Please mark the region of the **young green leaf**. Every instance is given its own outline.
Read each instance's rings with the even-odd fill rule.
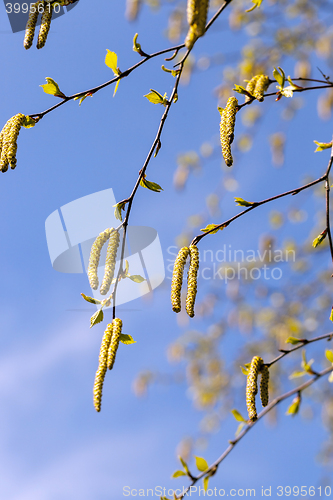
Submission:
[[[26,128],[30,128],[34,127],[38,120],[34,119],[29,116],[25,116],[24,120],[22,124],[22,126]]]
[[[165,106],[167,105],[166,93],[163,97],[160,93],[153,89],[150,89],[151,92],[143,96],[145,97],[151,102],[155,104],[161,104]]]
[[[111,68],[115,76],[118,76],[120,73],[117,66],[117,54],[107,49],[107,53],[105,59],[105,64],[110,68]]]
[[[104,317],[104,314],[102,309],[100,309],[91,317],[90,324],[90,328],[99,323],[103,321]]]
[[[161,142],[159,139],[155,150],[154,157],[154,159],[157,155],[161,147]]]
[[[332,306],[330,317],[329,319],[333,322],[333,308]]]
[[[260,7],[263,0],[252,0],[252,2],[254,5],[249,9],[244,12],[250,12],[254,10],[255,8],[259,8]]]
[[[144,175],[140,182],[140,186],[144,187],[148,189],[157,192],[161,192],[159,191],[164,190],[158,184],[147,180]]]
[[[161,69],[164,71],[168,73],[171,73],[172,75],[172,76],[176,77],[180,72],[179,68],[178,70],[171,70],[167,68],[163,65],[162,64]]]
[[[197,469],[201,472],[202,472],[208,469],[209,467],[208,463],[207,462],[204,458],[196,456],[195,455],[196,465]]]
[[[236,420],[237,421],[242,422],[246,422],[246,420],[236,409],[232,409],[231,412]]]
[[[333,371],[332,371],[329,376],[328,379],[329,382],[332,383],[333,383]]]
[[[289,379],[298,378],[304,376],[306,373],[306,371],[302,370],[304,371],[294,371],[289,377]]]
[[[217,108],[221,116],[222,116],[222,114],[224,110],[224,108],[218,106],[218,108]]]
[[[301,400],[299,395],[295,397],[288,409],[286,413],[286,415],[290,415],[294,416],[298,413],[300,405]]]
[[[280,86],[281,89],[283,89],[285,81],[285,74],[282,68],[278,67],[278,68],[280,71],[280,72],[275,68],[274,67],[273,74],[273,75],[276,80]]]
[[[332,363],[333,363],[333,352],[332,350],[328,350],[328,348],[325,352],[326,357],[328,360],[329,361]]]
[[[130,275],[127,277],[133,281],[133,282],[137,283],[141,283],[146,280],[145,279],[139,275]]]
[[[181,476],[186,476],[186,473],[185,472],[181,470],[178,470],[174,472],[171,477],[173,478],[177,478]]]
[[[125,210],[125,204],[127,203],[121,202],[120,202],[115,205],[114,204],[115,210],[114,214],[116,218],[117,219],[121,221],[122,221],[122,215],[121,210]]]
[[[183,457],[179,456],[179,459],[184,468],[185,471],[187,475],[191,475],[190,474],[187,464],[182,458]]]
[[[319,152],[324,150],[326,149],[330,149],[332,146],[332,141],[329,143],[325,143],[319,142],[314,140],[313,142],[317,145],[315,152]]]
[[[88,302],[95,304],[101,304],[101,301],[85,295],[84,293],[81,293],[81,295],[84,299],[85,300]]]
[[[290,336],[292,337],[288,337],[286,341],[284,342],[289,343],[291,343],[289,344],[295,345],[303,341],[295,337]]]
[[[237,197],[235,197],[235,201],[237,204],[237,206],[241,206],[248,207],[255,205],[255,202],[250,202],[246,201],[241,198]]]
[[[235,435],[235,437],[239,437],[238,436],[243,429],[246,424],[246,422],[242,422],[238,425]]]
[[[204,491],[206,492],[208,488],[209,480],[209,476],[205,476],[203,479],[203,481]]]
[[[232,89],[232,90],[241,94],[243,94],[249,97],[252,97],[250,93],[243,87],[239,85],[235,84],[234,83],[235,88]]]
[[[88,96],[92,96],[94,94],[90,93],[85,93],[87,94],[81,94],[75,97],[74,96],[74,100],[76,100],[80,99],[79,104],[80,107],[82,103]]]
[[[39,86],[42,87],[44,92],[48,94],[54,95],[54,96],[62,98],[66,98],[66,96],[61,92],[59,87],[58,85],[52,78],[46,77],[47,84],[41,85]]]
[[[124,344],[128,345],[131,344],[136,343],[136,341],[134,341],[131,335],[127,334],[120,334],[119,340]]]
[[[315,248],[322,243],[322,242],[325,238],[327,234],[327,227],[318,237],[313,240],[312,246]]]
[[[141,45],[137,42],[138,34],[137,32],[134,36],[133,41],[133,51],[134,51],[140,54],[141,50]]]
[[[245,364],[243,365],[245,366],[240,366],[241,369],[243,374],[247,376],[249,372],[249,369],[251,365],[251,363],[247,363]]]
[[[207,232],[219,226],[215,224],[209,224],[205,227],[207,228],[199,229],[203,232]],[[210,232],[209,234],[214,234],[218,232],[219,230],[223,230],[225,228],[222,226],[215,230]]]

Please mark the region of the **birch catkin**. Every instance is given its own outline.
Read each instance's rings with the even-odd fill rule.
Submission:
[[[255,88],[253,94],[253,95],[257,100],[261,102],[264,101],[264,93],[268,88],[270,84],[270,80],[268,76],[266,75],[259,75],[259,76],[255,84]]]
[[[269,401],[269,368],[265,365],[263,365],[261,371],[260,391],[260,395],[262,406],[265,407],[268,405]]]
[[[47,39],[48,34],[50,29],[53,10],[53,5],[49,3],[45,4],[47,5],[44,4],[44,11],[42,15],[41,22],[41,24],[38,36],[37,45],[37,49],[40,49],[44,47]]]
[[[179,313],[181,310],[181,290],[182,286],[184,269],[188,255],[189,255],[190,251],[189,247],[184,247],[180,249],[180,250],[177,256],[174,266],[171,287],[171,298],[172,308],[174,312]]]
[[[254,92],[257,81],[260,76],[261,75],[256,75],[248,82],[246,87],[246,91],[253,96],[253,92]],[[250,99],[250,97],[246,96],[245,98],[245,102],[248,102]]]
[[[122,320],[118,318],[115,318],[112,323],[112,331],[111,342],[109,346],[107,360],[107,365],[108,369],[112,370],[115,360],[116,354],[118,349],[122,327]]]
[[[0,171],[5,172],[7,171],[9,165],[13,169],[15,169],[17,162],[16,158],[17,146],[17,139],[21,128],[25,118],[25,115],[21,113],[15,115],[7,121],[0,134]]]
[[[97,271],[100,259],[101,251],[103,246],[110,236],[111,230],[109,228],[99,234],[95,240],[92,246],[89,260],[88,271],[88,277],[91,288],[95,291],[98,287],[98,280]]]
[[[227,102],[225,109],[221,112],[220,129],[220,137],[222,152],[225,162],[228,167],[232,166],[233,162],[233,158],[231,152],[231,144],[234,138],[234,131],[235,123],[238,101],[235,97],[230,97]]]
[[[258,375],[260,371],[263,364],[263,359],[258,356],[253,357],[247,378],[246,393],[246,402],[248,413],[249,418],[253,423],[257,418],[257,414],[255,402],[255,397],[258,391],[257,383]]]
[[[29,49],[32,45],[39,12],[38,8],[43,2],[40,0],[30,5],[30,8],[28,20],[26,26],[24,41],[23,45],[25,49]]]
[[[209,0],[188,0],[187,5],[187,18],[189,26],[189,30],[185,42],[185,46],[190,50],[193,46],[193,45],[197,38],[204,35],[206,26],[209,3]]]
[[[108,352],[111,340],[112,330],[112,323],[109,323],[104,333],[101,345],[99,357],[99,364],[98,369],[96,373],[93,391],[93,395],[94,405],[97,412],[100,412],[101,408],[102,391],[103,387],[104,380],[107,369]]]
[[[103,295],[107,294],[110,288],[114,274],[115,267],[116,263],[116,258],[118,246],[119,246],[120,238],[119,232],[112,228],[110,234],[106,257],[105,269],[104,276],[100,289],[100,293]]]
[[[187,293],[186,300],[186,312],[190,317],[194,317],[194,307],[197,290],[197,277],[199,266],[199,251],[196,245],[190,245],[189,249],[190,251],[190,265],[188,273]]]

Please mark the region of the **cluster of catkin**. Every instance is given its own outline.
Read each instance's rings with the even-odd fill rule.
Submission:
[[[221,113],[220,128],[220,139],[222,150],[223,157],[227,166],[230,167],[233,163],[233,158],[231,152],[231,145],[233,141],[234,137],[234,133],[236,114],[238,107],[238,100],[234,97],[230,97],[227,102],[225,109],[223,109]]]
[[[188,0],[187,5],[187,20],[189,25],[189,29],[185,41],[185,46],[189,49],[191,49],[198,38],[204,35],[205,31],[208,10],[209,4],[209,0]]]
[[[121,334],[122,328],[122,320],[116,317],[107,327],[104,333],[100,349],[98,370],[96,371],[93,393],[94,406],[97,412],[100,412],[101,408],[102,390],[107,369],[111,370],[113,368]]]
[[[264,94],[265,92],[268,88],[270,84],[270,80],[268,76],[263,74],[259,75],[257,75],[252,78],[247,84],[246,89],[247,92],[256,99],[261,102],[264,100]],[[245,101],[246,102],[250,101],[250,96],[246,96]]]
[[[25,33],[24,41],[23,46],[24,44],[25,49],[29,49],[32,45],[34,37],[35,31],[36,26],[39,14],[42,13],[41,22],[37,43],[37,49],[40,49],[44,47],[50,29],[52,16],[54,5],[48,2],[41,0],[39,0],[33,4],[31,4],[27,23]]]
[[[197,290],[197,275],[199,267],[199,251],[195,244],[190,246],[181,248],[178,254],[174,265],[171,288],[171,298],[172,308],[174,312],[179,313],[181,310],[181,290],[182,286],[184,269],[188,255],[190,255],[190,264],[188,274],[187,288],[186,305],[186,312],[190,317],[194,317],[194,307]]]
[[[9,119],[3,128],[0,134],[0,151],[1,155],[0,160],[0,171],[5,172],[7,171],[9,165],[13,169],[15,169],[17,162],[16,158],[17,146],[17,139],[21,128],[25,119],[25,114],[19,113]]]
[[[102,249],[105,243],[109,240],[106,257],[104,276],[100,289],[100,293],[103,295],[107,294],[110,288],[114,274],[118,245],[119,247],[120,237],[119,232],[113,228],[109,228],[98,235],[92,246],[89,260],[88,271],[88,277],[90,285],[93,290],[97,289],[99,283],[97,273]]]
[[[252,360],[247,377],[246,394],[246,403],[248,412],[249,420],[253,422],[257,419],[257,414],[255,402],[255,397],[258,391],[257,382],[259,373],[261,373],[260,390],[260,395],[262,406],[265,407],[268,405],[269,399],[269,392],[268,388],[269,382],[269,371],[268,367],[264,363],[262,358],[258,356],[254,356]]]

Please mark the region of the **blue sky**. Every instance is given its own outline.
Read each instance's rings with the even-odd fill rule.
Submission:
[[[152,386],[146,398],[137,399],[132,390],[132,382],[139,371],[147,369],[169,371],[165,350],[184,328],[179,327],[169,304],[169,281],[157,289],[150,300],[138,299],[119,308],[125,332],[131,334],[138,343],[120,347],[115,368],[107,377],[103,393],[102,413],[96,414],[92,402],[92,386],[98,360],[99,347],[105,324],[89,329],[89,319],[94,310],[82,301],[80,293],[90,294],[86,274],[58,274],[51,266],[45,235],[45,221],[50,214],[71,201],[111,187],[117,201],[129,195],[155,135],[163,109],[148,102],[143,96],[152,88],[170,94],[175,80],[159,69],[164,59],[149,61],[121,83],[115,99],[110,87],[85,100],[81,107],[73,101],[46,116],[32,129],[22,129],[18,143],[18,168],[1,176],[1,280],[0,391],[2,403],[0,413],[0,497],[7,500],[102,500],[123,498],[122,488],[181,487],[182,479],[170,480],[170,475],[178,466],[175,449],[182,437],[196,433],[202,414],[193,410],[184,385]],[[92,5],[82,0],[73,11],[54,21],[45,47],[38,51],[33,46],[28,52],[23,49],[23,33],[12,34],[4,6],[0,12],[1,60],[0,87],[2,91],[0,118],[2,125],[16,113],[37,113],[57,102],[57,98],[44,94],[40,86],[51,76],[67,95],[88,89],[112,78],[112,71],[103,63],[107,49],[117,52],[119,69],[124,70],[139,60],[132,50],[132,40],[136,31],[144,50],[150,52],[170,46],[164,35],[166,6],[155,15],[146,6],[135,25],[124,21],[124,4],[100,2]],[[221,82],[222,68],[216,67],[193,75],[190,85],[179,89],[179,101],[171,110],[162,138],[162,149],[148,169],[147,178],[160,184],[165,190],[158,194],[142,189],[136,195],[130,224],[153,227],[158,231],[164,256],[168,258],[168,249],[185,227],[187,216],[205,211],[205,198],[221,184],[221,158],[213,157],[197,176],[191,176],[184,192],[175,192],[172,182],[177,153],[199,149],[202,142],[218,140],[219,115],[213,91]],[[261,421],[237,447],[212,481],[212,488],[256,488],[258,496],[261,487],[294,485],[319,486],[323,472],[313,459],[326,435],[321,426],[319,409],[311,422],[283,417],[287,406],[283,403],[280,423],[275,429]],[[309,93],[302,116],[286,129],[289,140],[284,168],[273,169],[267,144],[261,146],[265,133],[277,130],[276,110],[271,103],[265,103],[265,118],[251,152],[240,159],[232,172],[222,172],[238,181],[237,191],[225,193],[221,203],[223,220],[236,213],[233,196],[258,200],[301,185],[305,174],[321,175],[327,162],[326,156],[314,155],[313,139],[329,142],[331,130],[316,117],[316,97]],[[204,239],[200,249],[218,248],[231,242],[234,248],[257,248],[258,236],[269,229],[267,212],[263,207],[230,226],[227,234]],[[224,450],[237,427],[231,416],[202,453],[209,462],[215,460]],[[227,33],[222,22],[197,45],[195,56],[218,52],[225,46]],[[297,205],[308,210],[308,221],[290,229],[297,238],[306,238],[322,201],[309,202],[307,195],[301,194]],[[210,321],[193,318],[193,328],[204,330]],[[324,254],[322,266],[329,265],[328,255]],[[273,208],[278,210],[284,204],[277,202]],[[330,329],[329,320],[322,328]]]

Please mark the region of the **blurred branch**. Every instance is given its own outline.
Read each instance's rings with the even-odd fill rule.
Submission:
[[[333,159],[333,139],[332,141],[331,154],[329,164],[326,173],[326,180],[325,184],[326,190],[326,228],[329,241],[329,245],[331,254],[332,261],[333,263],[333,250],[332,237],[330,227],[330,189],[329,176],[332,165]]]

